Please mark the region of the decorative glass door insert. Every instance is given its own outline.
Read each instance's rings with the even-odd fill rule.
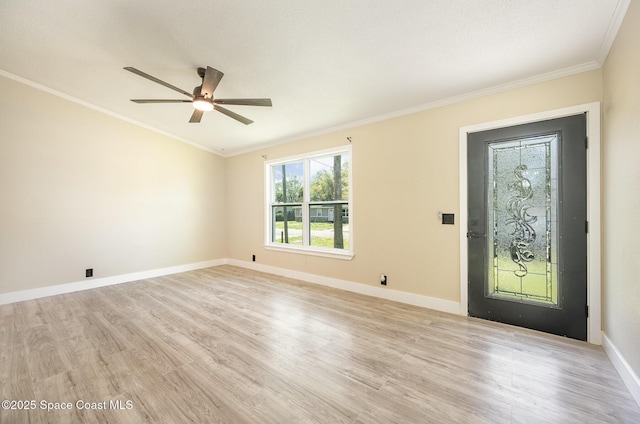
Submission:
[[[545,135],[488,143],[487,232],[488,271],[486,293],[488,297],[537,304],[541,306],[559,307],[559,292],[557,247],[558,169],[558,133]]]
[[[587,327],[587,212],[586,189],[587,173],[586,114],[580,114],[553,119],[471,133],[467,137],[467,180],[468,218],[467,222],[468,266],[468,308],[470,316],[516,325],[586,341]]]

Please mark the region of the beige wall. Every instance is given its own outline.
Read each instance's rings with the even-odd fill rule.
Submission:
[[[635,225],[640,215],[640,92],[640,2],[632,1],[603,69],[604,100],[603,187],[603,243],[604,331],[636,373],[640,374],[640,232]]]
[[[8,79],[0,77],[0,269],[0,293],[24,290],[83,280],[85,268],[94,268],[94,277],[112,276],[226,257],[225,211],[225,163],[223,158]]]
[[[389,288],[446,300],[459,302],[459,221],[454,226],[442,225],[437,219],[437,211],[459,213],[459,127],[602,100],[602,82],[600,69],[448,106],[232,157],[227,161],[228,193],[228,253],[230,258],[251,261],[251,254],[256,254],[258,263],[366,284],[379,286],[379,273],[388,273]],[[353,139],[353,181],[354,199],[353,216],[355,257],[349,261],[264,250],[264,159],[260,156],[266,154],[269,160],[287,156],[347,144],[347,135]]]

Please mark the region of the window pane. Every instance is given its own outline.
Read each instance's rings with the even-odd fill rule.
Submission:
[[[558,241],[556,232],[557,180],[553,165],[557,162],[558,134],[545,135],[489,144],[488,167],[489,171],[488,222],[487,246],[491,255],[487,292],[489,296],[511,301],[535,303],[551,306],[560,306],[556,245]]]
[[[272,233],[271,242],[280,243],[298,245],[302,245],[302,206],[274,206],[272,209],[272,215],[273,219],[272,226]]]
[[[322,201],[345,200],[349,199],[349,157],[347,153],[340,154],[322,157],[311,158],[309,161],[310,177],[309,187],[311,201]]]
[[[272,201],[276,203],[299,203],[303,201],[303,161],[284,164],[273,165],[271,170],[273,178],[272,180],[273,188],[272,192],[274,197]]]
[[[321,205],[311,205],[309,213],[310,225],[310,245],[318,247],[345,249],[349,249],[349,222],[348,205],[344,204],[323,204]]]

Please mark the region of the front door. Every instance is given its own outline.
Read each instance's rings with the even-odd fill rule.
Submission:
[[[529,328],[586,341],[587,325],[586,118],[583,114],[568,117],[468,134],[468,223],[469,315]]]

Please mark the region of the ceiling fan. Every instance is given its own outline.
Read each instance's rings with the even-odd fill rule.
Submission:
[[[258,99],[216,99],[213,94],[224,74],[214,68],[207,66],[207,68],[197,68],[198,75],[202,78],[202,84],[194,88],[193,94],[179,88],[152,76],[132,67],[125,67],[124,69],[159,84],[185,95],[191,100],[169,99],[131,99],[132,102],[139,103],[191,103],[195,109],[189,121],[191,123],[198,123],[200,122],[204,112],[214,110],[214,109],[246,125],[250,125],[253,121],[221,106],[221,104],[227,105],[272,106],[271,99],[266,98]]]

